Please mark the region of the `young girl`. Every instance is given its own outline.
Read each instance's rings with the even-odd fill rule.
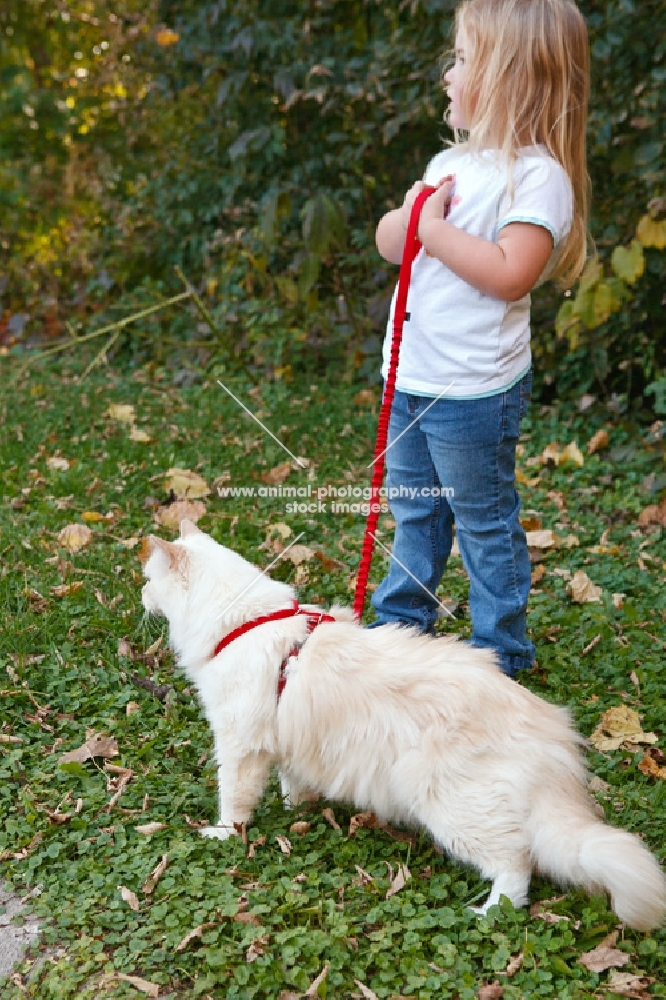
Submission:
[[[389,571],[372,598],[378,625],[394,621],[432,632],[439,604],[434,595],[451,550],[453,521],[468,578],[473,644],[496,649],[501,667],[510,677],[533,663],[534,647],[526,635],[526,615],[531,573],[525,535],[519,520],[519,499],[515,489],[515,453],[521,417],[528,406],[531,385],[530,290],[548,277],[569,285],[581,271],[586,257],[587,188],[585,137],[589,75],[588,39],[584,21],[573,0],[465,0],[456,11],[455,64],[444,76],[449,103],[448,122],[455,132],[456,144],[435,156],[421,180],[408,191],[402,206],[381,218],[375,237],[380,254],[391,263],[401,262],[410,208],[424,184],[438,187],[422,208],[418,232],[423,247],[413,266],[386,457],[388,494],[396,526]],[[383,376],[387,376],[393,305],[384,350]]]

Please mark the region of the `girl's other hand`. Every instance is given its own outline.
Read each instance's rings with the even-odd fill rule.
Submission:
[[[419,221],[419,231],[422,224],[430,222],[434,220],[444,220],[448,214],[451,202],[452,194],[455,184],[455,175],[447,175],[438,182],[435,191],[426,201],[423,205]]]
[[[402,223],[405,230],[407,229],[411,212],[414,202],[419,194],[426,186],[422,179],[414,183],[407,192],[404,198],[400,211],[401,211]]]

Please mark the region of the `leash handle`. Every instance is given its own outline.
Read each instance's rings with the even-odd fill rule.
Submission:
[[[360,622],[363,614],[380,508],[379,491],[383,482],[390,416],[394,397],[401,341],[406,315],[406,309],[412,265],[422,246],[417,236],[418,224],[423,204],[436,189],[432,187],[425,187],[416,197],[411,210],[400,269],[394,316],[388,373],[379,414],[370,500],[360,562],[357,577],[353,609],[356,619]]]

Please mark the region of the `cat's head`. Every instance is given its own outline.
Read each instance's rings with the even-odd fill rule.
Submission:
[[[233,551],[219,544],[189,520],[182,520],[180,527],[180,537],[173,543],[153,535],[149,536],[148,556],[144,565],[145,583],[142,590],[142,604],[147,611],[164,616],[168,619],[171,642],[177,653],[187,659],[196,658],[228,632],[247,621],[285,605],[293,598],[294,592],[288,585],[270,579],[266,574]]]

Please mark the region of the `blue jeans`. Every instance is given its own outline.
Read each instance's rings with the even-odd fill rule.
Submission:
[[[461,556],[470,581],[469,600],[473,628],[471,644],[496,650],[501,669],[510,676],[533,663],[535,648],[526,635],[526,612],[532,572],[524,532],[519,521],[520,500],[515,489],[515,454],[520,422],[530,401],[531,372],[504,393],[478,399],[433,399],[396,391],[389,428],[386,487],[390,509],[397,523],[388,573],[372,597],[378,625],[398,622],[432,632],[439,604],[434,595],[450,554],[454,521]]]

